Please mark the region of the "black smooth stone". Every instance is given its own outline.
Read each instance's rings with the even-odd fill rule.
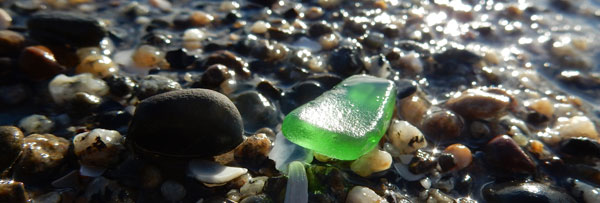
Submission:
[[[397,100],[400,100],[405,98],[413,94],[417,91],[418,84],[413,80],[404,79],[400,79],[395,81],[397,89]]]
[[[338,76],[331,74],[324,73],[322,74],[318,74],[312,75],[306,78],[307,81],[314,81],[318,82],[321,86],[322,88],[327,90],[331,89],[336,85],[342,81],[342,78]]]
[[[198,58],[193,55],[189,55],[182,49],[175,49],[177,50],[172,50],[167,52],[165,56],[165,58],[170,65],[171,68],[178,69],[184,69],[193,63]]]
[[[67,44],[78,47],[93,46],[97,46],[100,41],[107,35],[107,31],[99,22],[96,18],[80,14],[65,12],[45,12],[34,15],[28,20],[27,25],[30,37],[43,43],[62,45]]]
[[[279,122],[277,111],[275,107],[270,101],[257,91],[249,91],[242,93],[234,98],[233,101],[240,113],[242,117],[245,129],[250,132],[253,132],[263,127],[267,127],[272,128],[276,126]]]
[[[310,37],[317,38],[323,35],[328,34],[333,32],[333,29],[325,22],[319,22],[312,24],[309,28],[308,33]]]
[[[8,168],[15,162],[22,150],[23,141],[24,135],[22,131],[18,128],[13,126],[0,126],[0,153],[3,156],[0,156],[0,173],[1,173]]]
[[[133,92],[137,85],[130,77],[121,75],[113,75],[104,79],[109,88],[109,92],[113,95],[119,97],[123,97]]]
[[[184,90],[172,91],[154,96],[144,100],[137,107],[128,131],[127,142],[134,150],[142,155],[146,154],[177,158],[210,157],[230,151],[242,142],[243,126],[241,115],[233,103],[223,94],[207,89],[186,89]]]
[[[223,19],[222,22],[225,24],[230,24],[235,23],[238,19],[242,18],[242,16],[239,12],[235,11],[232,11],[228,13],[227,14]]]
[[[288,31],[286,31],[275,27],[271,27],[267,30],[269,38],[272,39],[279,41],[285,41],[291,37],[292,33]]]
[[[359,73],[366,68],[362,60],[363,57],[362,50],[356,47],[342,47],[337,49],[333,52],[329,58],[329,63],[331,66],[333,72],[338,74],[343,77],[347,77]]]
[[[306,69],[298,66],[292,65],[288,66],[285,66],[280,68],[276,74],[280,80],[284,83],[292,83],[306,79],[309,76],[310,72]]]
[[[258,91],[262,94],[272,99],[276,100],[280,99],[282,94],[282,90],[276,87],[275,86],[274,84],[269,81],[268,81],[264,80],[266,81],[262,81],[257,84],[256,89]]]
[[[285,19],[292,20],[298,17],[299,13],[295,8],[291,8],[289,9],[282,14]]]
[[[306,103],[316,98],[326,91],[318,82],[314,81],[305,81],[296,84],[284,93],[280,102],[281,110],[285,115],[290,112],[297,107]]]
[[[570,138],[562,142],[560,146],[560,151],[565,154],[576,157],[591,157],[600,158],[600,144],[595,140],[585,137],[573,137],[575,138]]]
[[[562,189],[535,182],[527,182],[523,183],[515,182],[509,182],[505,183],[495,184],[494,183],[486,185],[482,191],[485,202],[496,203],[508,203],[517,202],[540,203],[547,203],[556,202],[565,203],[576,202],[571,196],[567,195],[567,192]]]
[[[133,116],[129,113],[125,111],[119,110],[115,110],[113,111],[108,111],[101,114],[96,117],[96,122],[98,123],[98,127],[100,128],[107,129],[111,129],[115,130],[121,128],[119,127],[127,126],[131,120]]]

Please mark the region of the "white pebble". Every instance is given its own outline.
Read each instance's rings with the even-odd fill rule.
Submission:
[[[196,28],[191,28],[193,29],[188,29],[184,31],[183,38],[183,47],[187,49],[188,50],[195,50],[201,48],[201,41],[206,37],[204,32]]]
[[[317,2],[321,7],[326,8],[333,8],[339,5],[341,1],[342,0],[318,0]]]
[[[84,73],[71,77],[61,74],[57,75],[48,85],[49,91],[53,99],[57,104],[61,104],[74,98],[77,92],[82,92],[101,97],[109,93],[109,89],[105,82],[101,79],[95,78],[92,74],[88,73]]]
[[[125,149],[124,144],[124,140],[120,133],[116,131],[97,128],[89,132],[80,133],[73,138],[74,153],[79,159],[82,165],[98,167],[107,167],[118,162],[119,153]]]
[[[378,195],[372,190],[369,188],[361,186],[355,186],[349,191],[346,199],[346,203],[387,203],[387,200],[386,200]]]
[[[387,134],[389,139],[392,144],[400,153],[405,154],[409,154],[414,152],[418,149],[423,148],[427,146],[427,142],[424,136],[420,130],[408,122],[406,121],[401,121],[394,119],[391,123]]]
[[[170,2],[166,0],[149,0],[149,3],[153,6],[160,9],[160,10],[165,11],[170,11],[172,10],[172,6]]]
[[[236,10],[240,8],[240,4],[238,2],[232,1],[223,1],[220,5],[219,10],[223,12],[229,12],[233,10]]]
[[[598,133],[593,122],[589,118],[585,116],[575,116],[570,118],[562,117],[558,118],[555,126],[553,129],[564,139],[572,137],[587,137],[593,139],[598,139]]]
[[[431,187],[431,183],[432,184],[430,179],[426,177],[422,179],[419,182],[423,188],[428,189]]]
[[[216,163],[202,160],[192,160],[189,164],[189,168],[191,176],[202,182],[212,184],[219,184],[226,183],[248,172],[246,168],[232,167],[220,165]]]
[[[383,171],[389,169],[391,165],[392,161],[392,157],[388,152],[379,150],[380,149],[375,148],[368,153],[362,156],[356,160],[352,162],[351,166],[351,170],[360,176],[365,177],[369,176],[374,173]]]
[[[268,29],[270,26],[270,24],[260,20],[258,21],[257,21],[251,26],[250,31],[253,33],[257,34],[261,34],[266,33]]]
[[[8,28],[12,23],[12,18],[4,9],[0,8],[0,30],[2,30]]]
[[[34,114],[34,115],[29,116],[24,118],[20,120],[19,124],[19,128],[20,128],[24,131],[26,135],[36,133],[40,134],[47,133],[51,132],[54,127],[54,122],[47,117],[43,115]]]

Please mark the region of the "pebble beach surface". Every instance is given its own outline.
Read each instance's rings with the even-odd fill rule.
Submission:
[[[302,202],[392,203],[399,202],[598,202],[600,198],[600,43],[600,3],[592,0],[535,0],[501,1],[441,0],[304,0],[300,1],[278,0],[200,1],[185,0],[0,0],[0,202],[70,203],[91,202]]]

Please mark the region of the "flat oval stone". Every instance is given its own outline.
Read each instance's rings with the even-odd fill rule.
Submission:
[[[392,116],[396,99],[396,86],[392,81],[365,75],[354,75],[341,82],[331,90],[324,93],[316,99],[305,104],[294,110],[285,117],[282,126],[282,131],[285,137],[296,144],[330,157],[342,160],[355,160],[375,147],[387,129]]]
[[[544,184],[532,182],[520,183],[509,182],[509,183],[494,184],[486,185],[483,189],[482,193],[485,201],[490,203],[499,202],[563,202],[565,203],[576,202],[571,196],[567,195],[565,191],[562,191],[557,188],[549,186]]]
[[[138,106],[131,122],[127,138],[128,145],[133,147],[138,152],[173,157],[208,157],[221,154],[232,150],[242,142],[243,125],[240,113],[232,102],[225,96],[218,92],[206,89],[187,89],[178,90],[156,95],[143,100]]]
[[[79,14],[66,12],[45,12],[43,13],[35,14],[28,20],[27,25],[29,32],[29,36],[41,42],[51,44],[68,44],[79,47],[90,46],[97,46],[100,41],[107,35],[106,29],[101,25],[99,21],[91,17]]]
[[[228,182],[248,172],[247,168],[233,167],[225,166],[217,164],[217,163],[200,160],[192,160],[189,164],[190,175],[197,179],[197,180],[205,183],[216,184],[220,184]]]

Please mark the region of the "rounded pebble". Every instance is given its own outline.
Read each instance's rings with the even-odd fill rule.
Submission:
[[[496,116],[506,110],[510,103],[510,98],[504,95],[486,92],[482,90],[478,89],[469,89],[456,94],[446,102],[446,105],[455,112],[465,117],[472,118],[488,118]]]
[[[405,121],[401,121],[393,119],[388,130],[388,138],[392,144],[400,153],[405,154],[409,154],[414,152],[418,149],[423,148],[427,146],[427,142],[424,136],[419,129],[409,123]]]
[[[0,157],[0,173],[4,172],[4,170],[8,169],[17,159],[22,152],[22,148],[24,136],[23,132],[19,128],[12,126],[0,126],[0,146],[2,146],[0,149],[0,154],[2,154],[2,157]]]
[[[353,161],[350,167],[352,171],[359,175],[363,177],[367,177],[374,173],[380,172],[386,170],[390,168],[392,163],[392,159],[391,155],[387,152],[376,149],[373,150],[357,159],[357,160]]]
[[[124,144],[124,139],[118,131],[102,129],[97,128],[89,132],[81,133],[77,135],[73,138],[74,153],[79,159],[81,164],[83,165],[95,167],[108,167],[118,162],[120,153],[125,149]]]
[[[25,176],[29,178],[38,177],[43,177],[46,175],[52,175],[52,172],[63,163],[64,159],[67,155],[70,143],[69,141],[63,138],[55,136],[51,134],[33,134],[24,138],[23,153],[16,166],[17,173]]]
[[[102,55],[87,55],[76,68],[75,70],[77,74],[84,73],[90,73],[100,77],[106,77],[115,74],[118,70],[118,68],[109,57]]]
[[[181,85],[175,81],[169,78],[163,76],[157,75],[149,75],[138,81],[138,85],[135,91],[135,95],[141,100],[145,99],[152,96],[163,93],[182,89]]]
[[[361,186],[355,186],[349,191],[347,196],[346,199],[346,203],[382,203],[387,202],[386,200],[378,195],[374,191],[369,188]]]
[[[82,92],[101,97],[109,93],[109,88],[103,80],[95,78],[92,74],[85,73],[70,77],[63,74],[58,75],[48,84],[49,91],[54,101],[58,104],[62,104],[71,100],[75,98],[77,92]]]
[[[460,144],[453,144],[449,146],[444,150],[445,153],[449,153],[453,155],[455,159],[457,168],[459,170],[464,168],[471,164],[472,160],[472,155],[470,149],[464,145]]]
[[[154,96],[144,100],[138,105],[128,131],[127,143],[140,152],[172,157],[208,157],[221,154],[232,150],[242,142],[243,126],[241,116],[233,103],[225,96],[215,91],[204,89],[188,89],[168,92]]]
[[[23,129],[23,130],[27,135],[35,133],[47,133],[51,132],[54,128],[55,124],[54,121],[43,115],[34,114],[24,118],[19,121],[19,128]]]
[[[39,81],[44,80],[51,78],[60,73],[66,70],[66,68],[57,62],[55,56],[51,50],[44,46],[38,45],[40,46],[30,46],[25,48],[21,54],[19,58],[19,67],[30,79]]]

